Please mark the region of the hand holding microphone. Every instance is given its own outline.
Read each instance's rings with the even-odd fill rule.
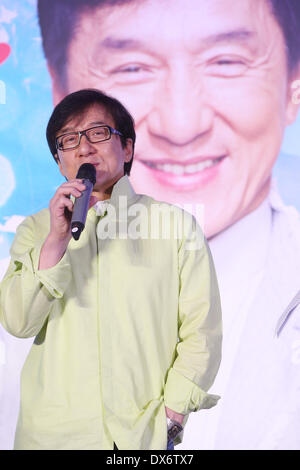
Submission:
[[[96,202],[96,198],[91,199],[91,193],[96,180],[96,168],[91,164],[87,163],[80,166],[76,179],[70,180],[60,186],[51,200],[49,205],[50,213],[50,232],[41,250],[39,264],[39,269],[47,269],[57,264],[64,254],[73,235],[74,239],[78,240],[85,225],[86,215],[90,206]],[[74,205],[70,198],[71,195],[75,198]]]
[[[75,199],[71,223],[71,232],[74,239],[78,240],[85,226],[86,217],[88,212],[90,199],[93,188],[96,181],[96,168],[91,164],[87,163],[82,165],[81,165],[77,174],[76,178],[83,179],[83,184],[85,185],[85,189],[82,193],[81,196]]]

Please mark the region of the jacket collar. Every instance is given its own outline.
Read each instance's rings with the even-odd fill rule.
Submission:
[[[296,308],[300,305],[300,290],[299,290],[279,319],[275,331],[277,336],[278,336],[285,325],[288,319]]]
[[[112,191],[111,197],[109,201],[112,204],[116,206],[119,202],[119,197],[122,196],[126,196],[128,200],[134,198],[136,194],[130,182],[127,174],[126,174],[117,181],[114,185]]]
[[[88,217],[103,216],[108,206],[108,205],[113,205],[117,212],[119,212],[121,202],[121,210],[124,205],[124,200],[129,202],[136,198],[137,195],[132,186],[130,182],[127,174],[119,179],[114,185],[112,191],[110,199],[99,201],[90,209],[88,213]],[[99,202],[101,203],[99,206]]]

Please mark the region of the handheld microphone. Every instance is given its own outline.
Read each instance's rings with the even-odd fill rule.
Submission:
[[[75,178],[83,179],[83,183],[86,187],[79,198],[75,198],[74,206],[72,215],[71,224],[71,232],[74,239],[78,240],[84,228],[89,205],[90,198],[94,185],[96,181],[96,170],[94,166],[90,163],[86,163],[81,165]]]

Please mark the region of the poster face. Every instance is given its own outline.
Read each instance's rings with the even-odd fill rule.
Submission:
[[[257,245],[252,245],[253,231],[243,231],[243,240],[234,234],[219,250],[219,234],[226,233],[257,210],[268,200],[271,186],[275,182],[284,204],[300,209],[299,177],[300,173],[300,118],[297,113],[300,97],[300,75],[294,62],[292,76],[288,74],[287,55],[284,34],[278,21],[271,12],[268,0],[188,0],[161,0],[106,2],[96,8],[89,6],[96,2],[86,2],[87,7],[77,12],[72,2],[59,2],[70,6],[64,10],[55,2],[41,3],[44,28],[40,31],[36,0],[1,0],[0,9],[0,275],[4,275],[9,259],[9,250],[17,227],[23,218],[46,207],[58,187],[64,180],[47,146],[45,130],[54,106],[67,94],[83,88],[97,88],[117,98],[128,108],[135,120],[137,136],[136,150],[130,180],[136,192],[148,194],[156,199],[179,205],[202,206],[203,212],[200,222],[216,256],[216,268],[220,278],[221,297],[224,290],[224,316],[230,310],[238,310],[237,305],[226,298],[235,296],[237,274],[221,254],[237,245],[240,249],[240,257],[249,260]],[[27,344],[20,347],[20,358],[14,357],[9,365],[7,334],[2,330],[0,368],[11,367],[19,374]],[[16,414],[7,414],[9,432],[0,436],[8,447],[11,443]],[[7,401],[7,411],[18,400],[16,380],[10,391],[3,386],[2,393],[11,393],[12,399]],[[291,288],[275,315],[279,318],[293,293]],[[251,284],[256,275],[247,270],[245,282]],[[46,57],[42,47],[46,45]]]

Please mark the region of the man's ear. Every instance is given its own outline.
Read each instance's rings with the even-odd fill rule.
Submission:
[[[296,70],[293,74],[292,78],[289,83],[288,98],[286,113],[286,125],[290,125],[295,122],[297,118],[299,110],[300,104],[300,64]]]
[[[133,155],[133,142],[131,138],[127,138],[126,140],[125,153],[125,162],[129,162],[131,159]]]
[[[59,79],[58,78],[57,74],[51,66],[47,64],[47,67],[51,78],[52,86],[52,91],[53,103],[55,107],[64,97],[65,97],[67,93],[65,92],[61,83]]]

